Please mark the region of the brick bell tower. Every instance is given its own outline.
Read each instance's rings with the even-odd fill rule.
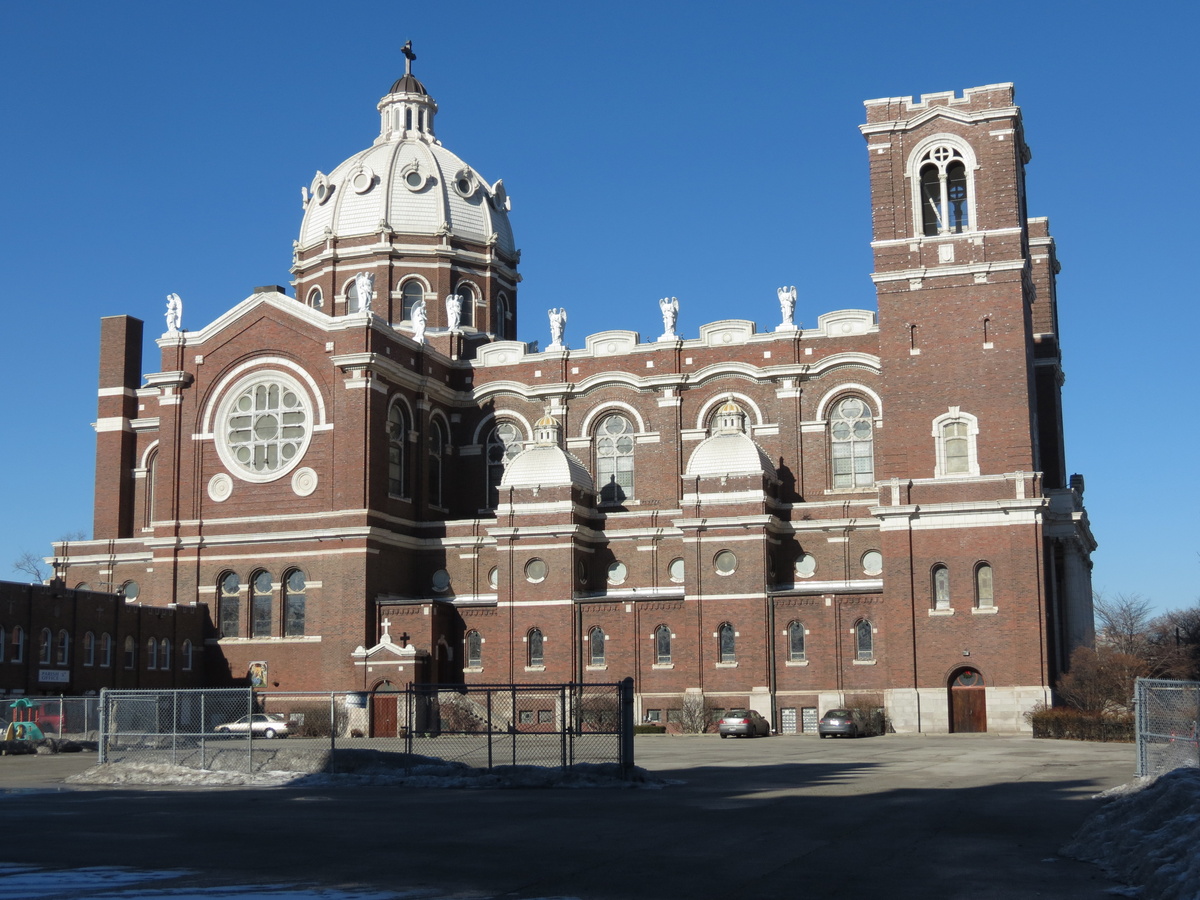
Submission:
[[[1011,83],[951,92],[867,101],[864,133],[868,146],[873,212],[874,280],[878,298],[883,404],[876,462],[889,625],[905,650],[889,658],[890,682],[913,685],[894,699],[893,710],[921,730],[957,730],[953,686],[966,663],[992,692],[986,719],[1017,714],[1031,703],[1046,699],[1073,646],[1086,639],[1091,600],[1087,558],[1093,546],[1079,494],[1066,487],[1059,394],[1061,382],[1054,286],[1057,264],[1046,221],[1027,216],[1024,167],[1030,158]],[[1053,527],[1070,534],[1075,562],[1071,583],[1047,573],[1045,558]]]

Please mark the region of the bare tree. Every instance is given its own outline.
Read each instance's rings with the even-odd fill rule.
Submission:
[[[12,567],[13,571],[26,574],[39,583],[44,582],[47,576],[47,568],[42,558],[30,551],[24,550],[14,562]]]
[[[1157,617],[1150,623],[1148,640],[1155,674],[1170,678],[1186,680],[1200,680],[1200,602],[1189,608],[1170,611]]]
[[[1060,677],[1057,687],[1062,698],[1070,705],[1082,711],[1097,713],[1114,713],[1127,711],[1132,708],[1135,680],[1150,673],[1149,665],[1144,658],[1120,652],[1110,647],[1102,646],[1096,649],[1078,647],[1071,656],[1070,670]]]
[[[706,696],[698,692],[687,692],[682,696],[681,701],[679,726],[683,733],[694,734],[701,734],[706,733],[713,722],[713,709],[712,705]]]
[[[1093,598],[1097,630],[1097,644],[1117,652],[1145,659],[1149,656],[1149,635],[1152,605],[1150,601],[1137,594],[1118,594],[1110,597],[1096,591]]]

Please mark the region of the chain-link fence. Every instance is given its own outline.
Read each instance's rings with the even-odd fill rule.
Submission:
[[[28,713],[23,711],[18,715],[25,721],[31,721],[37,725],[42,735],[49,738],[81,740],[96,740],[99,728],[99,697],[6,697],[0,701],[0,737],[5,733],[10,722],[15,720],[13,704],[19,701],[29,701]]]
[[[1200,735],[1197,730],[1200,719],[1200,682],[1176,681],[1138,678],[1135,688],[1137,758],[1137,772],[1138,776],[1157,775],[1181,767],[1200,767]]]
[[[502,685],[412,685],[401,691],[303,693],[224,689],[164,691],[103,691],[100,706],[100,761],[168,765],[246,773],[277,771],[310,773],[354,771],[370,765],[412,767],[431,757],[485,770],[507,765],[566,767],[579,763],[618,763],[626,774],[633,768],[633,686],[630,679],[616,684]]]

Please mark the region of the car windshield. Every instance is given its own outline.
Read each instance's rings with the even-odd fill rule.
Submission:
[[[826,718],[835,717],[841,717],[843,718],[852,716],[849,710],[841,709],[837,710],[831,710],[826,713]]]
[[[741,709],[743,710],[730,710],[725,714],[725,718],[744,718],[749,717],[750,713],[748,710]]]

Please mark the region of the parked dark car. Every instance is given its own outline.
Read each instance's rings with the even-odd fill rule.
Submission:
[[[858,737],[866,734],[868,730],[860,713],[856,710],[840,708],[829,710],[823,715],[818,724],[818,733],[821,738],[832,736]]]
[[[770,727],[766,720],[756,711],[747,709],[735,709],[726,711],[718,723],[718,731],[722,740],[732,735],[738,736],[753,737],[760,735],[767,736],[770,732]]]

